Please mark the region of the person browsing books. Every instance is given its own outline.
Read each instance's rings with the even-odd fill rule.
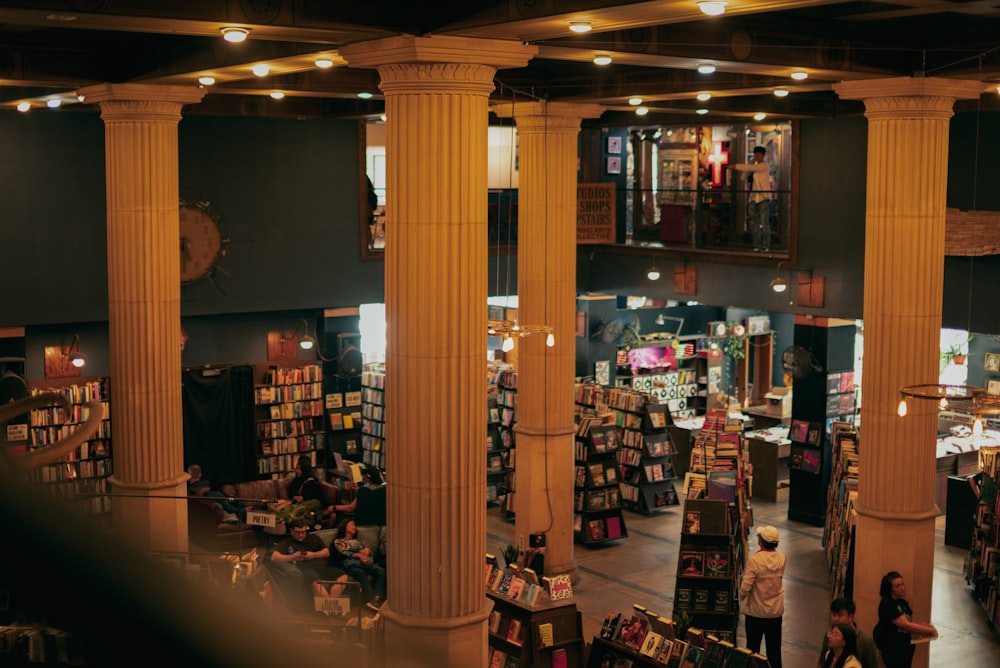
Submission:
[[[381,606],[386,596],[386,570],[374,562],[374,556],[371,549],[357,537],[357,528],[353,519],[344,519],[338,527],[334,547],[338,554],[333,556],[334,564],[360,583],[365,597],[376,607]]]
[[[823,663],[823,668],[862,668],[862,664],[856,655],[857,651],[856,645],[857,637],[854,627],[849,624],[834,624],[828,633],[826,641],[829,646]]]
[[[762,526],[757,531],[759,550],[748,558],[739,592],[745,619],[747,646],[753,653],[760,653],[762,640],[766,640],[767,656],[772,668],[781,668],[782,619],[784,608],[784,593],[782,580],[787,557],[776,550],[780,538],[778,530],[772,526]]]
[[[852,599],[845,597],[839,597],[830,602],[830,621],[831,627],[840,624],[847,624],[855,630],[857,638],[856,642],[857,648],[856,655],[861,664],[862,668],[878,668],[878,651],[873,639],[866,633],[858,629],[855,622],[856,605]],[[824,637],[818,661],[817,668],[823,668],[829,647],[829,634]]]
[[[920,623],[912,621],[913,612],[905,598],[906,592],[904,579],[899,572],[891,571],[882,578],[879,591],[881,599],[878,610],[878,622],[874,628],[873,635],[882,656],[882,660],[886,668],[910,668],[915,649],[911,639],[911,634],[927,635],[936,638],[938,634],[937,630],[931,623]]]

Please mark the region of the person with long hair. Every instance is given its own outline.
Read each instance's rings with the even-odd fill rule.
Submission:
[[[337,552],[334,564],[360,583],[366,599],[376,607],[381,606],[386,596],[386,570],[375,563],[372,549],[357,537],[357,527],[353,519],[345,519],[339,524],[333,546]]]
[[[855,629],[849,624],[838,623],[833,625],[827,635],[829,648],[824,659],[823,668],[862,668],[862,664],[857,657],[857,635]]]
[[[320,497],[320,484],[315,475],[311,462],[307,456],[301,456],[296,464],[295,475],[289,483],[288,494],[292,503],[277,513],[277,521],[288,523],[295,519],[303,519],[309,525],[316,524],[322,504]]]
[[[910,668],[915,649],[911,641],[911,634],[919,634],[937,637],[938,631],[931,623],[920,623],[912,621],[913,612],[905,598],[906,592],[905,583],[901,574],[895,571],[890,571],[881,579],[880,592],[881,601],[878,610],[878,620],[873,634],[882,656],[882,660],[886,668]]]

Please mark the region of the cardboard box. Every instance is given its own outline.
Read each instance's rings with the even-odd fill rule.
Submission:
[[[765,406],[767,412],[772,415],[779,417],[790,417],[792,408],[792,393],[791,388],[785,387],[772,387],[770,392],[765,393],[764,397],[767,402]]]

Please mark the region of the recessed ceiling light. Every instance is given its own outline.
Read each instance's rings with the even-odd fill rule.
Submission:
[[[711,1],[698,2],[698,6],[702,13],[711,16],[717,16],[725,14],[727,2]]]
[[[224,40],[233,43],[237,43],[245,41],[249,35],[250,29],[239,27],[225,27],[221,29]]]
[[[263,77],[268,75],[271,69],[269,65],[263,63],[252,66],[252,73],[259,77]]]
[[[79,103],[83,103],[85,100],[85,95],[77,93],[77,100]]]
[[[50,21],[61,22],[71,22],[77,20],[78,17],[76,15],[68,14],[54,14],[47,14],[45,18]]]
[[[593,59],[593,63],[597,65],[607,65],[611,63],[612,59],[610,55],[604,54],[597,54]]]
[[[635,113],[640,116],[648,115],[649,111],[650,110],[646,107],[642,106],[636,108]]]
[[[52,98],[46,101],[47,107],[52,108],[57,108],[61,106],[62,100],[59,98]]]
[[[274,90],[269,93],[270,97],[277,100],[283,99],[285,96],[285,92],[278,90]]]
[[[216,80],[213,76],[203,76],[199,77],[198,81],[201,85],[208,86],[215,84]]]
[[[334,65],[334,61],[330,58],[324,57],[320,57],[315,60],[314,63],[318,68],[325,69],[332,67]]]
[[[773,91],[773,94],[777,97],[781,98],[789,96],[789,92],[787,89],[779,88]]]
[[[699,115],[705,115],[709,113],[709,109],[705,108],[700,108],[695,111]]]
[[[702,92],[702,93],[697,94],[696,99],[699,101],[708,101],[712,97],[711,93],[706,92]]]
[[[641,97],[630,97],[628,101],[629,105],[634,106],[636,106],[642,104],[643,100]]]
[[[716,72],[716,65],[709,63],[702,63],[698,65],[697,70],[699,73],[706,74],[710,74]]]
[[[578,33],[585,33],[591,31],[593,26],[591,21],[581,20],[575,20],[569,22],[569,30]]]
[[[763,112],[758,112],[753,115],[753,119],[757,121],[759,121],[764,120],[767,116],[767,114]]]
[[[791,78],[799,81],[804,80],[808,78],[808,73],[804,71],[796,71],[791,73]]]
[[[362,99],[370,99],[374,96],[371,92],[363,91],[357,93],[357,97],[361,98]]]
[[[22,102],[18,103],[17,107],[17,111],[22,112],[26,112],[30,110],[31,106],[30,102]]]

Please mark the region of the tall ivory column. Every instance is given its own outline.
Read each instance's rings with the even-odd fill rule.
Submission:
[[[135,541],[140,548],[165,551],[188,550],[187,503],[163,497],[186,495],[186,474],[183,469],[183,422],[181,392],[179,210],[177,129],[183,105],[201,102],[203,88],[136,84],[103,84],[80,89],[88,103],[99,103],[105,127],[111,418],[113,441],[112,492],[124,495],[112,499],[112,521],[117,534]]]
[[[495,115],[515,118],[519,137],[518,252],[518,319],[521,324],[548,325],[554,327],[555,347],[546,347],[545,335],[534,335],[518,340],[518,399],[515,535],[527,547],[532,533],[546,533],[545,574],[566,573],[576,576],[573,547],[574,443],[574,416],[576,257],[576,222],[578,135],[582,118],[599,118],[603,110],[599,105],[538,102],[493,105]]]
[[[860,628],[871,629],[877,619],[880,577],[892,570],[900,572],[907,584],[907,595],[918,621],[931,620],[936,506],[935,501],[935,452],[937,404],[932,401],[909,401],[909,413],[904,419],[897,414],[900,386],[937,382],[943,286],[944,244],[949,124],[955,99],[978,98],[984,87],[979,82],[931,78],[894,78],[840,83],[834,88],[841,98],[864,100],[869,121],[864,294],[865,350],[861,420],[861,460],[856,538],[854,591]],[[918,647],[914,666],[928,666],[927,644]]]
[[[487,247],[487,148],[488,100],[497,68],[525,66],[537,49],[517,42],[460,38],[404,36],[351,45],[339,50],[351,67],[377,67],[386,103],[387,209],[385,258],[387,467],[389,482],[387,504],[389,580],[385,607],[387,666],[467,667],[486,666],[488,602],[484,585],[485,498]]]

